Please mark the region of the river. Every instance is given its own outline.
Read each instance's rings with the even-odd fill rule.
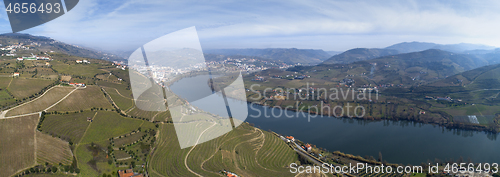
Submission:
[[[379,151],[382,155],[382,159],[390,163],[407,164],[416,165],[437,159],[444,160],[452,159],[457,160],[462,157],[466,162],[469,158],[475,163],[500,163],[500,141],[495,137],[499,134],[492,134],[476,131],[449,129],[433,125],[404,121],[375,121],[328,117],[328,116],[312,118],[309,122],[307,114],[290,111],[285,112],[290,116],[285,116],[284,110],[252,104],[248,104],[248,117],[246,121],[264,130],[271,130],[280,134],[290,135],[304,142],[313,144],[331,151],[339,151],[354,155],[379,157]],[[184,78],[171,85],[170,89],[180,96],[189,100],[195,100],[212,93],[206,84],[209,77],[205,74],[193,77]],[[194,105],[202,109],[208,108],[212,105],[210,101],[205,101]],[[232,102],[246,103],[228,98]],[[213,113],[223,115],[225,113]]]

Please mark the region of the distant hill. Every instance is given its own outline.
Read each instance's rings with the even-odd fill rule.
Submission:
[[[124,58],[117,56],[113,54],[106,53],[92,49],[79,46],[75,45],[68,44],[52,39],[48,37],[39,36],[35,36],[27,34],[15,33],[0,34],[0,43],[4,45],[8,45],[22,43],[27,44],[36,43],[39,45],[34,45],[29,48],[41,51],[53,51],[62,53],[81,57],[98,59],[111,60],[124,60]]]
[[[431,49],[436,49],[457,53],[467,53],[471,51],[478,50],[492,50],[496,47],[479,44],[459,43],[461,44],[439,44],[423,42],[419,42],[413,41],[415,42],[406,42],[395,44],[385,48],[386,49],[393,49],[399,51],[400,53],[404,53],[417,52],[426,50]]]
[[[359,61],[367,60],[376,58],[389,55],[394,55],[400,53],[396,50],[390,49],[378,49],[374,48],[370,49],[366,48],[356,48],[344,52],[340,54],[332,56],[332,57],[322,63],[325,64],[344,64],[351,63]]]
[[[474,69],[432,82],[412,89],[412,93],[416,95],[424,95],[447,96],[468,103],[483,103],[489,105],[496,104],[500,104],[500,63],[495,65],[489,65]]]
[[[401,81],[406,84],[428,82],[434,80],[443,78],[480,67],[488,64],[488,62],[484,60],[470,55],[458,54],[435,49],[431,49],[423,51],[382,57],[376,59],[365,61],[372,63],[377,63],[377,66],[372,77],[373,78],[379,78],[385,80],[390,80],[389,78],[401,77]]]
[[[419,42],[413,41],[415,42],[406,42],[395,44],[385,48],[386,49],[391,49],[399,51],[400,53],[404,53],[417,52],[425,50],[430,49],[438,45],[439,44],[423,42]]]
[[[434,49],[438,49],[447,51],[452,52],[459,53],[463,53],[470,50],[492,50],[496,47],[479,44],[459,43],[461,44],[438,45],[432,48]]]
[[[467,90],[486,89],[500,89],[500,63],[495,65],[490,65],[478,68],[461,73],[451,76],[439,81],[428,84],[430,86],[464,86]]]
[[[204,50],[204,54],[229,55],[233,55],[254,56],[277,61],[281,61],[290,64],[302,63],[303,64],[318,64],[332,56],[326,52],[322,50],[307,49],[285,48],[268,48],[266,49],[212,49]]]
[[[423,51],[379,57],[374,59],[360,61],[348,64],[321,64],[316,66],[302,67],[297,67],[289,68],[288,71],[307,73],[313,78],[317,78],[326,79],[332,81],[338,81],[339,79],[348,78],[355,80],[356,85],[373,84],[377,85],[384,84],[392,84],[397,85],[401,84],[405,86],[414,85],[421,85],[451,76],[459,73],[477,68],[489,64],[483,59],[478,58],[471,55],[457,54],[445,51],[433,49]]]

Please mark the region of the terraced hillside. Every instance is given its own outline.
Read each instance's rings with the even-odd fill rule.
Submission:
[[[164,124],[160,127],[157,147],[150,160],[150,176],[194,176],[198,175],[205,176],[219,176],[221,170],[228,170],[243,176],[289,176],[290,173],[286,166],[291,163],[298,161],[298,155],[286,144],[276,136],[268,132],[256,128],[244,123],[239,127],[228,133],[218,138],[198,145],[194,147],[184,149],[180,149],[173,125],[169,124]]]

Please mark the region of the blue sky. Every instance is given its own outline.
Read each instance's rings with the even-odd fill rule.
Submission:
[[[291,48],[306,48],[341,51],[357,47],[385,47],[399,42],[412,41],[434,42],[444,44],[460,43],[462,42],[500,46],[500,1],[423,1],[410,1],[388,0],[382,2],[347,0],[319,0],[315,1],[295,0],[261,0],[239,1],[226,0],[222,1],[203,1],[181,0],[177,1],[161,0],[81,0],[75,8],[66,14],[43,25],[26,30],[21,32],[36,35],[47,36],[68,43],[107,50],[134,50],[144,43],[169,33],[192,26],[196,26],[203,49],[224,48],[265,48],[274,47]],[[0,13],[0,33],[11,32],[6,12]]]

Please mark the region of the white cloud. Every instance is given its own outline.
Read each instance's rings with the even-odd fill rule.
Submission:
[[[211,48],[237,46],[241,48],[248,47],[261,48],[270,46],[279,47],[322,48],[328,50],[344,50],[352,46],[360,46],[383,47],[389,44],[406,41],[425,41],[441,43],[455,43],[462,42],[481,43],[489,45],[500,46],[500,36],[497,31],[500,27],[500,4],[496,1],[454,1],[450,3],[434,1],[342,1],[331,1],[327,0],[311,1],[292,0],[292,1],[165,1],[158,0],[150,1],[127,0],[120,2],[113,2],[93,0],[80,1],[74,9],[67,14],[44,25],[27,31],[41,35],[49,36],[63,41],[108,49],[126,48],[132,50],[146,42],[171,32],[192,26],[197,26],[202,45]],[[341,40],[343,44],[331,44]],[[330,44],[325,47],[317,44]]]

